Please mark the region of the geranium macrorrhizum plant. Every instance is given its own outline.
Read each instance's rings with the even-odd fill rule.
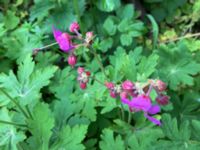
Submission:
[[[166,89],[166,85],[163,81],[159,80],[154,80],[150,79],[145,83],[142,84],[138,82],[135,83],[131,81],[127,80],[124,81],[120,84],[114,84],[116,83],[106,81],[102,82],[96,79],[94,76],[92,78],[90,72],[86,71],[84,67],[78,67],[77,70],[78,75],[77,79],[79,83],[81,89],[86,89],[89,79],[93,79],[100,83],[108,89],[112,98],[116,98],[120,97],[122,105],[129,105],[128,106],[130,112],[135,112],[142,111],[145,117],[153,123],[157,125],[161,125],[161,121],[151,116],[160,112],[160,105],[167,105],[169,102],[169,97],[165,93]],[[77,58],[74,52],[77,48],[81,46],[85,46],[91,49],[92,42],[94,38],[93,32],[87,32],[84,38],[79,31],[80,28],[78,22],[73,22],[69,28],[70,32],[74,33],[76,35],[71,35],[65,32],[64,33],[54,27],[52,28],[54,37],[61,50],[66,53],[69,53],[68,60],[68,64],[74,69],[77,62]],[[156,99],[156,103],[152,102],[151,97],[150,99],[150,94],[153,89],[156,91],[157,95]],[[104,75],[106,76],[104,68],[102,63],[98,59],[98,62]],[[71,39],[77,39],[81,41],[79,44],[73,43]],[[36,52],[44,48],[35,49],[35,53]]]

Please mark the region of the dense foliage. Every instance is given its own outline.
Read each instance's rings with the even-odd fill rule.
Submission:
[[[200,149],[200,43],[199,37],[200,11],[200,0],[144,0],[140,1],[100,0],[0,0],[0,7],[0,137],[0,150],[69,150],[96,149],[109,150],[113,149],[120,150],[152,150],[162,149],[181,150],[187,149],[194,150]],[[130,82],[140,86],[141,90],[148,98],[140,97],[139,101],[151,99],[152,105],[158,103],[159,107],[153,117],[149,115],[150,111],[140,107],[126,101],[115,85],[122,85],[122,89],[125,80],[129,88]],[[73,41],[74,45],[69,41],[68,45],[61,40],[69,39],[67,34],[60,38],[61,31],[69,33],[75,37]],[[166,89],[158,91],[157,82],[168,85]],[[77,26],[69,27],[74,22],[78,22]],[[79,33],[74,32],[74,28],[80,29]],[[166,96],[164,100],[158,96]],[[158,119],[162,122],[154,124]],[[73,53],[69,52],[73,48]],[[150,85],[155,85],[153,89]]]

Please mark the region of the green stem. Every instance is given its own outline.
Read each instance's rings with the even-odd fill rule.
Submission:
[[[15,105],[19,108],[26,118],[30,118],[29,117],[19,103],[14,99],[6,92],[2,89],[0,87],[0,91],[6,95]]]
[[[81,31],[84,32],[83,27],[83,25],[80,19],[80,14],[78,6],[78,1],[77,0],[73,0],[73,5],[75,12],[77,15],[78,22],[80,25]]]
[[[91,78],[98,82],[98,83],[103,85],[104,87],[104,83],[99,80],[96,78],[94,77],[96,76],[92,76]]]
[[[11,125],[23,127],[28,127],[26,125],[22,124],[20,124],[12,122],[1,120],[0,119],[0,123]]]
[[[99,65],[101,70],[107,79],[107,76],[105,72],[105,67],[104,69],[103,65],[100,60],[96,52],[91,48],[90,52],[93,54],[97,61]]]
[[[130,124],[132,119],[132,114],[129,110],[128,119],[128,124]]]
[[[123,104],[121,102],[121,108],[122,120],[125,120],[125,113],[124,115],[125,110]]]

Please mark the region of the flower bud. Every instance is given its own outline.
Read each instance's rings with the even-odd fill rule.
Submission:
[[[82,67],[78,67],[77,71],[79,75],[80,74],[84,72],[84,68]]]
[[[88,77],[92,74],[88,71],[85,72]]]
[[[80,28],[78,23],[77,22],[73,22],[73,24],[72,22],[69,29],[71,33],[72,31],[73,33],[79,30]]]
[[[122,89],[125,90],[132,90],[134,87],[134,85],[131,81],[127,80],[123,82],[122,85]]]
[[[105,82],[105,86],[109,89],[113,89],[115,85],[113,84],[115,83],[109,82]]]
[[[160,92],[165,91],[167,86],[166,85],[163,81],[159,80],[157,80],[156,83],[157,88]]]
[[[115,92],[111,91],[110,91],[110,95],[112,98],[116,98],[117,96],[117,94]]]
[[[121,99],[128,98],[128,93],[124,91],[120,93],[120,97]]]
[[[86,89],[87,85],[87,83],[81,82],[79,84],[81,89]]]
[[[90,44],[92,42],[93,38],[94,37],[93,32],[87,32],[86,35],[85,39],[86,43]]]
[[[68,64],[71,65],[72,69],[74,67],[77,61],[76,56],[73,54],[71,54],[68,58]]]
[[[156,98],[157,103],[161,105],[167,105],[169,102],[169,97],[165,95],[162,94],[160,95]]]

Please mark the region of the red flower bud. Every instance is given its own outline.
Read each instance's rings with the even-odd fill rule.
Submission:
[[[160,95],[156,98],[157,103],[161,105],[167,105],[169,102],[169,97],[165,95],[162,94]]]
[[[80,83],[80,88],[82,89],[86,89],[87,85],[87,83],[81,82]]]
[[[74,32],[79,30],[80,28],[78,23],[77,22],[73,22],[72,24],[71,22],[70,29],[69,27],[70,32]]]
[[[111,91],[110,91],[110,95],[112,98],[116,98],[117,96],[117,94],[115,92]]]
[[[68,58],[68,64],[72,66],[72,69],[74,67],[77,61],[76,56],[73,54],[71,54]]]
[[[88,71],[85,72],[88,77],[92,74]]]

